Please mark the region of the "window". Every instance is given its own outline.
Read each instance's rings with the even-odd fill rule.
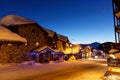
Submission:
[[[8,42],[8,46],[11,46],[13,44],[9,43]]]
[[[32,30],[32,34],[33,33],[36,31]]]
[[[39,46],[39,42],[35,42],[37,43],[34,45]]]

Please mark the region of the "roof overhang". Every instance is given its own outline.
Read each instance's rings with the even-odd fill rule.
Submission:
[[[115,27],[115,31],[120,34],[120,27]]]
[[[115,15],[119,20],[120,16],[120,11],[119,11],[115,13]]]
[[[39,52],[43,51],[44,53],[45,49],[48,49],[54,52],[61,52],[59,50],[55,50],[48,46],[44,46],[44,47],[41,48],[41,47],[34,50],[32,51],[35,52]]]

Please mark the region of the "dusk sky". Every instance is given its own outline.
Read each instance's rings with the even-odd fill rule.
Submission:
[[[87,43],[98,42],[102,43],[107,41],[114,42],[114,32],[113,21],[112,2],[111,0],[0,0],[0,18],[7,15],[12,14],[19,16],[21,16],[35,21],[39,24],[60,34],[67,36],[72,43],[82,43],[86,44]]]

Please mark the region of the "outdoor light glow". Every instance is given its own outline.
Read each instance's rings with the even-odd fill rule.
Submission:
[[[65,48],[67,49],[62,51],[66,54],[71,54],[71,48]]]
[[[9,43],[8,46],[9,46],[13,45]]]
[[[34,45],[39,46],[39,42],[35,42],[37,43]]]
[[[72,45],[69,47],[62,51],[66,54],[74,54],[79,53],[80,49],[81,49],[80,45]]]

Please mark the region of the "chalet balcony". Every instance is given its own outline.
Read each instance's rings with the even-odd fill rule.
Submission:
[[[113,9],[116,17],[119,18],[120,16],[120,0],[113,0],[113,6],[114,4]]]
[[[120,18],[120,11],[119,11],[115,13],[115,15],[119,20]]]
[[[120,0],[113,0],[114,3],[117,4],[120,2]]]
[[[116,27],[115,26],[115,31],[120,34],[120,26]]]

